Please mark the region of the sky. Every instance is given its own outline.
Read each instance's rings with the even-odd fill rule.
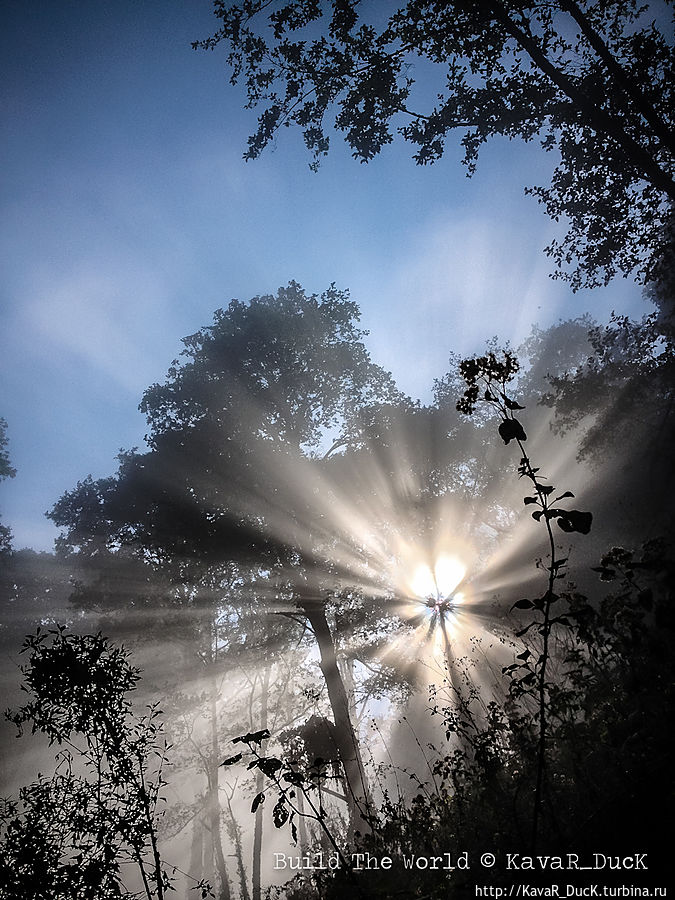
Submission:
[[[230,86],[223,52],[194,52],[190,42],[208,36],[218,27],[209,0],[118,0],[114,3],[68,0],[59,3],[7,0],[0,35],[1,88],[0,187],[0,414],[8,423],[9,452],[18,475],[0,485],[0,513],[14,533],[14,546],[50,550],[57,531],[43,514],[80,479],[113,474],[119,449],[142,445],[147,426],[137,407],[145,388],[161,380],[181,348],[181,338],[210,323],[217,308],[275,290],[292,279],[317,294],[334,282],[359,304],[371,354],[410,396],[429,401],[434,379],[446,374],[449,352],[477,353],[494,334],[517,345],[537,322],[541,327],[588,311],[601,322],[614,310],[639,316],[648,309],[638,287],[621,279],[604,289],[573,294],[563,282],[550,280],[551,265],[542,251],[557,231],[533,198],[524,196],[524,185],[545,183],[554,161],[535,144],[496,142],[485,150],[474,179],[466,179],[459,148],[451,142],[442,161],[431,167],[415,167],[409,146],[398,140],[367,166],[354,161],[338,135],[318,174],[311,172],[300,134],[286,129],[257,162],[242,161],[247,137],[255,128],[255,112],[245,109],[243,92]]]

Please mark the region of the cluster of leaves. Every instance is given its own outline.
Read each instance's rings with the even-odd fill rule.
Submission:
[[[571,848],[581,856],[596,852],[631,853],[637,824],[641,848],[649,848],[650,872],[640,884],[657,884],[667,876],[667,836],[653,810],[654,804],[671,804],[674,790],[670,761],[675,748],[671,732],[662,725],[675,713],[675,670],[671,647],[675,634],[672,600],[675,586],[675,565],[664,541],[650,541],[637,553],[617,547],[606,553],[596,571],[612,587],[600,601],[572,591],[560,593],[566,622],[557,632],[552,651],[560,671],[547,696],[549,726],[546,801],[540,825],[539,854],[558,854]],[[383,796],[369,834],[361,836],[358,850],[393,859],[391,869],[356,872],[345,866],[331,873],[304,874],[285,885],[280,895],[288,900],[308,900],[319,896],[333,900],[355,890],[374,900],[398,895],[447,898],[448,872],[406,865],[405,858],[457,855],[459,847],[474,861],[486,850],[503,860],[507,853],[522,853],[530,837],[531,799],[536,788],[539,763],[539,744],[528,691],[508,691],[503,699],[484,700],[483,689],[466,671],[465,689],[452,685],[431,689],[431,713],[442,718],[449,746],[433,764],[432,779],[421,783],[412,798]],[[476,872],[457,869],[450,874],[453,896],[473,896]],[[493,886],[507,885],[512,873],[497,865],[490,875]],[[566,871],[567,882],[587,886],[587,873]],[[528,871],[529,883],[537,883],[538,872]],[[531,653],[522,652],[516,663],[532,659]],[[623,874],[609,872],[606,879],[616,878],[620,884]],[[542,884],[550,883],[550,872],[544,872]]]
[[[76,635],[61,626],[48,632],[40,631],[26,639],[22,652],[30,653],[29,663],[24,668],[24,689],[32,697],[26,705],[6,716],[21,729],[29,725],[33,733],[41,733],[59,747],[53,778],[38,777],[37,781],[21,790],[18,801],[5,801],[0,820],[0,893],[9,900],[44,897],[83,898],[164,897],[172,879],[159,854],[157,832],[168,747],[162,735],[159,707],[152,705],[146,715],[135,715],[129,695],[136,687],[140,671],[130,665],[127,650],[113,646],[101,635]],[[124,869],[133,865],[144,887],[141,894],[127,892],[123,884]],[[208,886],[201,884],[202,896],[208,896]]]
[[[323,795],[327,781],[340,781],[340,770],[334,753],[331,759],[316,757],[309,764],[301,765],[297,757],[289,754],[286,758],[264,755],[261,746],[271,735],[267,728],[233,738],[232,743],[244,743],[251,758],[247,766],[248,770],[259,769],[275,789],[276,799],[272,811],[272,822],[277,829],[289,824],[293,842],[298,844],[297,818],[308,819],[318,824],[342,861],[343,866],[347,865],[336,837],[328,827]],[[266,800],[267,793],[264,789],[254,796],[250,812],[255,813]],[[244,756],[243,752],[224,759],[220,765],[228,767],[240,763]]]
[[[568,219],[568,236],[547,248],[561,271],[572,263],[577,267],[566,273],[575,288],[605,283],[618,272],[649,279],[663,253],[665,232],[674,195],[673,44],[666,27],[667,11],[653,11],[633,0],[603,4],[573,0],[528,4],[497,2],[470,3],[411,0],[385,16],[353,0],[320,3],[297,0],[229,2],[217,0],[214,5],[220,27],[213,37],[193,43],[194,48],[212,49],[224,41],[233,82],[244,81],[249,107],[264,107],[244,157],[256,158],[282,126],[298,126],[315,165],[329,150],[329,112],[358,160],[369,161],[394,139],[394,130],[415,147],[414,159],[422,165],[442,158],[449,134],[459,132],[468,174],[473,174],[481,147],[493,136],[529,141],[538,137],[545,151],[556,150],[560,156],[549,187],[530,188],[554,220]],[[426,75],[415,88],[415,68],[422,61]]]
[[[551,610],[559,598],[555,590],[557,580],[564,577],[567,558],[559,558],[551,526],[554,520],[563,532],[589,534],[592,522],[592,513],[567,509],[554,505],[575,495],[570,491],[564,491],[554,498],[555,489],[532,463],[524,448],[526,433],[515,412],[525,408],[506,393],[507,383],[513,380],[519,368],[518,361],[509,350],[503,350],[500,359],[493,350],[483,357],[466,359],[460,365],[460,375],[467,385],[464,395],[457,403],[458,411],[472,414],[478,402],[483,402],[494,408],[500,417],[499,433],[506,446],[514,439],[522,455],[518,468],[518,477],[529,479],[535,493],[524,498],[525,506],[534,505],[540,507],[532,513],[533,520],[544,523],[548,539],[549,553],[547,587],[543,596],[535,600],[524,598],[514,605],[518,610],[533,610],[539,615],[515,634],[520,638],[535,626],[540,637],[540,644],[534,654],[527,648],[518,655],[515,662],[502,670],[511,680],[511,692],[516,696],[535,694],[538,709],[534,717],[538,731],[538,757],[531,842],[534,850],[537,844],[545,784],[546,757],[549,740],[548,710],[551,686],[547,675],[550,659],[552,629],[559,624],[569,624],[562,616],[554,617]]]

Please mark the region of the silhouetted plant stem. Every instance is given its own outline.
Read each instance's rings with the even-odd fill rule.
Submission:
[[[536,851],[543,796],[546,761],[547,724],[546,703],[546,673],[549,656],[550,618],[551,605],[554,598],[554,584],[558,568],[557,564],[555,543],[551,525],[551,518],[545,514],[549,511],[548,495],[543,491],[527,454],[520,439],[516,440],[521,453],[521,464],[524,468],[525,474],[533,483],[544,514],[542,518],[545,523],[549,545],[550,561],[547,590],[544,597],[542,633],[542,651],[539,669],[538,685],[539,729],[535,791],[531,844],[533,853]]]
[[[148,791],[146,787],[142,757],[137,753],[137,760],[139,772],[139,794],[143,804],[143,808],[148,827],[148,831],[155,870],[155,878],[158,900],[163,900],[164,896],[164,883],[161,859],[157,842],[157,837],[155,824],[153,818],[150,799]],[[161,782],[161,764],[157,777]]]
[[[552,520],[557,520],[559,527],[565,532],[588,533],[591,526],[592,514],[555,506],[560,501],[574,495],[568,490],[551,500],[555,488],[536,473],[540,470],[533,465],[523,446],[528,437],[513,411],[525,408],[506,394],[506,387],[519,371],[519,362],[509,350],[500,351],[500,357],[492,349],[484,356],[464,360],[460,365],[460,374],[468,386],[457,404],[457,410],[471,416],[478,402],[486,402],[496,408],[501,418],[499,433],[505,444],[515,441],[520,451],[519,477],[526,477],[533,485],[535,495],[524,497],[524,504],[537,506],[531,517],[545,525],[549,547],[548,584],[544,596],[534,601],[523,599],[514,604],[514,608],[537,610],[542,613],[543,621],[535,620],[516,635],[523,635],[536,624],[542,639],[541,652],[533,666],[529,661],[530,653],[527,649],[516,657],[516,662],[504,668],[504,672],[515,679],[515,673],[525,670],[525,675],[512,682],[512,689],[527,693],[535,684],[538,712],[538,735],[536,755],[536,775],[531,839],[532,851],[536,850],[540,829],[545,783],[548,729],[547,708],[547,671],[550,653],[550,637],[552,625],[555,620],[551,618],[551,605],[557,598],[553,588],[567,559],[558,559],[552,528]]]

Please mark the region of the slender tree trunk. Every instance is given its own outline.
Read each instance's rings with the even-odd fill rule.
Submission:
[[[372,806],[369,793],[369,789],[358,742],[349,712],[349,699],[338,667],[334,644],[323,605],[318,599],[303,601],[302,608],[314,632],[320,652],[320,667],[324,676],[336,728],[335,737],[345,775],[347,799],[350,810],[350,831],[369,832],[371,829],[366,817]]]
[[[191,878],[188,882],[186,900],[195,900],[194,892],[192,889],[194,885],[191,879],[198,879],[204,876],[202,863],[203,843],[203,826],[200,813],[193,818],[192,835],[190,857],[188,872]]]
[[[218,720],[215,671],[212,670],[211,703],[211,757],[209,769],[207,776],[209,792],[209,821],[215,862],[220,884],[220,890],[217,896],[219,900],[230,900],[231,895],[229,882],[222,844],[221,833],[221,812],[219,792],[219,770]]]
[[[214,864],[214,850],[212,829],[209,820],[209,811],[208,807],[209,801],[209,794],[207,788],[207,795],[202,846],[202,870],[203,876],[215,890],[216,878],[216,874]]]
[[[231,804],[231,797],[228,797],[227,802],[228,813],[230,820],[231,837],[234,844],[235,854],[241,890],[240,900],[250,900],[246,870],[241,839],[241,832]]]
[[[263,813],[262,806],[259,806],[255,814],[254,829],[253,852],[252,885],[252,900],[261,900],[261,857],[263,830]],[[257,727],[262,730],[268,728],[268,695],[271,665],[266,665],[264,670],[261,691],[261,706],[259,723]],[[262,771],[258,769],[256,779],[256,795],[264,791],[264,776]],[[261,756],[265,754],[266,741],[261,746]]]
[[[220,888],[216,896],[220,900],[230,900],[231,896],[226,864],[222,845],[221,832],[221,811],[218,793],[219,787],[219,774],[217,766],[213,766],[209,776],[209,826],[212,842],[214,860]]]
[[[299,813],[298,822],[298,847],[300,855],[304,855],[308,849],[308,838],[304,815],[305,815],[305,811],[304,796],[302,791],[298,791],[297,796],[297,804]]]
[[[339,667],[341,671],[344,685],[347,694],[350,718],[353,723],[357,720],[357,712],[355,698],[354,673],[354,661],[352,657],[341,660]]]

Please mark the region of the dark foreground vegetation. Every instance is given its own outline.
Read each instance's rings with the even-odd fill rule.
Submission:
[[[629,886],[633,897],[669,885],[673,798],[673,375],[675,363],[673,51],[669,4],[555,2],[542,4],[410,2],[372,23],[368,3],[215,3],[220,31],[196,47],[228,46],[234,81],[243,80],[249,105],[264,107],[246,156],[254,159],[286,123],[299,126],[316,163],[328,150],[329,112],[358,158],[367,162],[398,134],[415,145],[418,164],[438,160],[452,131],[459,130],[470,175],[482,145],[491,138],[538,139],[559,158],[549,186],[530,189],[568,233],[547,251],[574,289],[609,283],[618,272],[642,282],[654,308],[642,318],[578,319],[535,331],[517,353],[493,340],[481,357],[452,361],[427,406],[406,397],[367,353],[357,305],[337,287],[310,296],[297,284],[217,310],[213,323],[185,339],[183,354],[142,398],[149,429],[145,448],[122,451],[114,476],[80,481],[48,514],[62,530],[54,555],[15,550],[9,529],[0,528],[3,682],[19,683],[16,655],[23,642],[23,688],[12,697],[2,743],[10,767],[0,819],[0,896],[17,900],[195,897],[374,898],[504,897],[516,885],[541,888],[538,896],[590,896]],[[412,73],[416,64],[443,75],[439,89],[416,91]],[[13,476],[1,419],[0,478]]]
[[[124,453],[116,477],[80,483],[50,513],[65,530],[55,556],[4,549],[5,643],[16,648],[32,623],[44,626],[24,642],[26,700],[7,715],[40,752],[40,775],[3,806],[1,887],[6,898],[156,896],[181,888],[189,895],[260,897],[266,888],[283,897],[473,896],[476,884],[508,887],[525,872],[527,883],[589,885],[589,873],[567,869],[570,853],[583,865],[603,865],[602,884],[625,884],[626,871],[613,868],[617,857],[638,868],[631,876],[642,887],[667,884],[667,833],[658,812],[672,806],[673,627],[671,512],[658,496],[669,487],[671,335],[652,315],[639,324],[619,319],[601,330],[582,319],[532,336],[522,369],[513,351],[493,348],[437,381],[435,405],[425,408],[401,395],[387,374],[370,362],[355,325],[357,307],[333,289],[317,299],[293,284],[277,295],[231,306],[186,343],[187,362],[175,362],[166,384],[150,387],[143,402],[152,429],[149,451]],[[449,527],[452,546],[476,546],[462,604],[437,581],[435,593],[419,596],[395,580],[407,563],[369,543],[374,532],[400,549],[404,537],[431,563]],[[560,431],[597,464],[582,478],[583,462],[559,463]],[[490,588],[490,561],[520,528],[527,537],[498,564],[503,587]],[[533,426],[553,406],[556,435],[531,439]],[[411,749],[399,754],[402,722],[415,714]],[[132,642],[147,684],[118,642]],[[610,429],[628,436],[619,448],[606,445]],[[617,404],[597,410],[599,387]],[[57,752],[51,771],[39,735]]]

